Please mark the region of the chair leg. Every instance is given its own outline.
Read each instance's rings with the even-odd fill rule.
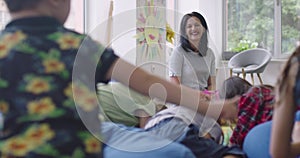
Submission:
[[[251,75],[252,85],[254,85],[254,80],[253,73],[249,74]]]
[[[237,73],[238,78],[240,74],[241,73]]]
[[[232,73],[232,68],[230,68],[230,77],[232,77],[233,71]]]
[[[242,72],[243,78],[244,80],[246,78],[246,74],[245,73],[244,68],[242,68]]]
[[[259,73],[257,73],[258,79],[259,77],[260,84],[263,84],[263,82]]]

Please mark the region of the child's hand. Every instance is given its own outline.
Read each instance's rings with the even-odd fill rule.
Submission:
[[[201,91],[201,97],[207,99],[205,100],[210,101],[212,99],[219,99],[219,95],[218,91],[214,91],[204,90],[205,91]]]
[[[224,104],[220,117],[221,118],[229,120],[235,120],[237,118],[238,114],[238,107],[237,109],[238,102],[240,98],[241,97],[237,96],[236,97],[224,101]]]
[[[209,101],[211,100],[212,96],[211,94],[204,93],[202,90],[200,93],[200,98],[204,100]]]

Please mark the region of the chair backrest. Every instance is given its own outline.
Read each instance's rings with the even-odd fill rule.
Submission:
[[[229,68],[240,68],[244,67],[246,73],[262,73],[269,62],[271,58],[272,55],[271,54],[268,50],[260,48],[256,48],[252,49],[249,49],[236,54],[229,60],[228,65]],[[246,68],[249,67],[248,69]]]

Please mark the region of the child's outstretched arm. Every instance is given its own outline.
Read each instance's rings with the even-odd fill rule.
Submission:
[[[126,85],[139,92],[149,96],[153,98],[158,98],[162,100],[184,106],[198,111],[199,113],[206,114],[217,119],[221,114],[221,117],[229,119],[236,118],[237,114],[237,109],[236,104],[239,98],[235,98],[230,100],[222,101],[223,100],[212,102],[208,101],[202,97],[203,95],[200,91],[194,90],[190,88],[172,83],[166,80],[151,74],[129,63],[122,59],[117,59],[114,63],[110,68],[107,74],[106,78],[112,78]]]

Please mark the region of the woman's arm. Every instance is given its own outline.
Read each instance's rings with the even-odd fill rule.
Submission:
[[[180,52],[178,49],[180,48],[175,48],[173,51],[169,61],[169,70],[170,80],[171,82],[179,85],[180,83],[181,85],[181,78],[182,70],[184,62],[183,52]]]
[[[294,85],[296,78],[298,68],[298,64],[293,63],[289,70],[287,75],[287,79],[284,80],[284,85],[282,85],[281,89],[276,91],[276,100],[277,98],[276,104],[274,110],[272,128],[271,133],[270,152],[272,157],[275,158],[291,157],[292,155],[292,147],[291,143],[292,137],[292,131],[294,123],[296,108],[296,106],[294,102]]]
[[[208,82],[208,90],[216,90],[216,77],[214,76],[210,76],[208,79],[207,84]]]
[[[217,119],[220,115],[225,118],[235,118],[237,115],[237,109],[235,106],[239,98],[235,98],[232,100],[228,100],[224,102],[221,101],[212,103],[213,105],[209,106],[210,102],[207,101],[199,96],[202,96],[202,92],[188,88],[184,86],[178,85],[170,82],[157,76],[152,75],[148,73],[140,68],[136,67],[122,59],[117,59],[114,63],[110,68],[107,74],[106,78],[112,78],[126,85],[128,85],[133,89],[139,92],[147,95],[153,98],[158,98],[162,100],[180,105],[182,105],[195,110],[203,114],[207,114]]]
[[[273,116],[273,120],[271,134],[270,152],[273,158],[280,158],[287,157],[287,155],[290,155],[291,141],[291,136],[293,124],[294,115],[294,111],[292,105],[293,105],[291,95],[286,95],[286,97],[291,97],[290,98],[286,98],[286,100],[290,100],[280,105],[279,105],[275,108]]]
[[[212,52],[209,53],[213,56],[212,57],[210,65],[210,74],[207,82],[208,84],[208,90],[216,90],[216,75],[217,71],[216,66],[216,59],[214,54],[212,50],[210,49],[208,50]]]

